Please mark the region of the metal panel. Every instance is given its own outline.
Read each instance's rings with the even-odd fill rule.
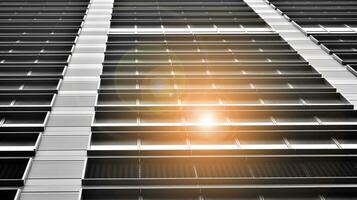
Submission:
[[[66,151],[75,150],[84,150],[86,149],[89,137],[87,136],[44,136],[42,139],[39,150],[42,151],[47,150],[45,151],[52,150],[68,150]]]
[[[86,127],[90,126],[92,115],[68,115],[62,114],[60,115],[56,114],[52,114],[50,118],[49,119],[47,126],[50,127],[66,127],[70,126],[75,127]]]
[[[93,106],[96,98],[95,95],[89,96],[84,96],[64,95],[61,94],[57,96],[57,97],[54,105],[60,107],[80,107]]]
[[[99,55],[98,58],[103,57],[103,48],[97,48],[97,44],[103,47],[106,40],[107,27],[100,28],[96,27],[88,28],[87,22],[90,23],[91,19],[101,19],[103,23],[109,19],[100,17],[103,13],[110,17],[112,1],[106,2],[94,0],[90,1],[84,0],[72,0],[65,11],[66,14],[62,15],[64,19],[72,14],[85,16],[79,30],[68,29],[56,29],[54,32],[59,34],[65,31],[62,35],[79,34],[75,41],[76,46],[72,49],[73,56],[69,59],[68,67],[64,76],[64,86],[59,88],[59,94],[52,108],[53,112],[49,119],[43,134],[44,138],[40,144],[39,149],[36,155],[34,164],[29,173],[29,177],[23,190],[21,198],[26,200],[33,199],[78,199],[81,184],[80,180],[86,155],[84,150],[87,146],[90,127],[92,119],[92,112],[95,101],[101,67],[101,60],[96,59],[98,64],[94,65],[92,64],[93,53]],[[85,9],[80,12],[73,8],[79,5],[85,5]],[[96,4],[104,5],[108,5],[106,10]],[[45,4],[50,4],[55,3],[51,1]],[[55,1],[58,3],[63,3],[63,1]],[[84,37],[87,35],[91,37]],[[96,40],[100,38],[103,40]],[[86,47],[85,49],[79,47]]]
[[[79,193],[73,193],[75,192],[69,193],[62,192],[58,193],[54,192],[50,193],[30,193],[22,192],[20,200],[49,200],[47,199],[55,200],[64,200],[62,199],[71,200],[78,200]]]
[[[82,161],[72,161],[60,160],[52,161],[38,160],[34,160],[28,177],[30,179],[51,179],[49,178],[56,179],[56,178],[63,179],[73,179],[80,178],[84,162]]]

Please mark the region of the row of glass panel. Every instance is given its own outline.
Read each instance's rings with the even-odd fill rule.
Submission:
[[[301,29],[307,33],[333,33],[337,32],[344,33],[350,33],[357,32],[357,15],[352,14],[357,11],[356,2],[341,1],[329,2],[330,3],[325,2],[309,0],[305,1],[290,1],[289,4],[281,0],[268,0],[274,7],[282,12],[282,14],[286,16],[297,24]]]
[[[52,35],[51,32],[47,33],[49,34],[43,33],[45,34],[39,34],[41,33],[34,35],[29,32],[30,33],[22,32],[22,33],[18,35],[14,35],[9,32],[4,32],[0,37],[0,43],[3,44],[7,44],[8,46],[15,45],[30,44],[37,45],[45,45],[47,44],[48,46],[57,45],[69,44],[73,45],[76,40],[76,33],[78,32],[73,32],[63,33],[63,35],[59,34],[55,34],[55,32],[54,31]],[[3,31],[14,31],[11,29],[3,29]],[[47,31],[52,31],[51,30],[51,29],[47,29]],[[33,31],[37,29],[32,29]],[[63,29],[64,31],[67,29]],[[20,27],[19,30],[21,31]],[[73,29],[68,29],[71,30]]]
[[[247,5],[242,1],[222,0],[224,1],[213,1],[203,0],[189,1],[185,0],[187,1],[114,1],[114,7],[116,8],[129,7],[133,6],[142,7],[154,7],[159,6],[164,8],[167,6],[172,7],[170,6],[185,7],[206,6],[222,6],[243,7],[247,7]]]
[[[107,77],[116,76],[126,76],[130,75],[132,76],[151,75],[158,76],[162,75],[171,76],[187,76],[191,75],[204,76],[219,76],[223,75],[228,76],[263,76],[267,77],[274,76],[301,76],[305,77],[314,76],[321,76],[311,66],[305,65],[284,66],[280,65],[270,65],[272,66],[262,64],[262,65],[241,66],[217,65],[217,66],[206,64],[208,65],[195,65],[189,64],[185,66],[177,64],[179,65],[146,65],[128,66],[104,65],[102,72],[102,77],[109,76]]]
[[[167,11],[179,12],[184,11],[195,12],[199,12],[203,13],[206,11],[227,11],[225,12],[234,11],[241,11],[250,12],[253,14],[255,14],[253,10],[248,6],[246,4],[242,3],[239,5],[235,5],[233,6],[222,3],[210,4],[195,4],[197,5],[191,4],[187,4],[184,2],[180,2],[180,5],[161,5],[161,3],[157,2],[155,3],[157,4],[141,4],[137,3],[127,4],[123,4],[119,5],[115,4],[114,5],[113,9],[114,13],[120,13],[120,11],[131,10],[131,11],[135,10],[140,12],[141,11],[159,11],[164,10],[163,14],[165,14],[169,12]],[[255,18],[259,18],[257,14]],[[239,1],[242,2],[244,1]]]
[[[310,36],[317,44],[321,44],[321,47],[326,51],[331,54],[342,64],[356,64],[357,62],[356,56],[357,54],[357,46],[355,42],[357,35],[357,34],[314,34]]]
[[[179,12],[171,10],[167,11],[158,11],[138,10],[137,12],[135,11],[129,12],[131,11],[124,11],[123,13],[119,12],[112,15],[112,20],[130,20],[128,19],[143,21],[147,20],[166,21],[170,20],[185,21],[198,20],[215,21],[224,20],[226,21],[239,18],[244,18],[249,19],[256,18],[256,13],[246,12],[242,11],[241,13],[236,11],[227,13],[223,11],[208,11],[204,13],[192,12],[191,11],[187,12],[183,11],[184,12]]]
[[[239,25],[241,26],[229,25],[228,27],[222,26],[224,27],[218,27],[215,25],[206,25],[203,27],[198,25],[192,27],[187,25],[181,26],[168,26],[159,24],[161,25],[150,26],[150,25],[146,26],[142,26],[132,25],[134,26],[123,25],[116,27],[112,27],[109,31],[110,34],[168,34],[193,34],[191,33],[198,34],[217,34],[221,33],[225,34],[225,33],[229,34],[248,33],[271,33],[273,32],[271,28],[266,26],[264,27],[256,25]]]
[[[313,200],[352,200],[357,198],[357,196],[354,191],[344,190],[337,192],[333,189],[323,189],[313,192],[305,188],[292,190],[279,188],[280,189],[272,188],[258,189],[254,190],[234,188],[193,188],[167,189],[153,188],[131,189],[88,188],[82,189],[82,200],[110,200],[114,199],[121,200],[160,200],[164,199],[171,200],[233,200],[231,199],[240,200]],[[281,188],[281,185],[276,186]]]
[[[213,63],[217,62],[222,63],[261,63],[259,62],[268,63],[279,63],[283,62],[288,63],[306,63],[306,61],[297,54],[291,53],[265,53],[261,52],[251,53],[210,53],[198,52],[194,53],[186,52],[188,53],[152,54],[138,54],[134,53],[108,54],[105,55],[105,63],[118,64],[126,63],[130,64],[151,63],[163,64],[178,63]],[[51,58],[47,58],[42,54],[37,57],[37,62],[51,62],[51,60],[59,60],[56,62],[61,62],[61,57],[53,58],[49,55]],[[15,57],[9,55],[8,57],[3,59],[3,62],[16,62]],[[65,58],[61,55],[65,59]]]
[[[306,111],[307,110],[295,111],[291,110],[287,111],[246,111],[242,110],[222,111],[201,110],[185,111],[139,111],[131,110],[133,111],[111,112],[96,112],[96,115],[93,126],[164,126],[207,126],[238,126],[242,125],[259,126],[265,125],[270,126],[303,125],[347,125],[357,125],[357,113],[352,110],[346,111],[312,111],[314,110]]]
[[[89,150],[99,151],[112,150],[155,150],[159,151],[172,150],[232,150],[276,149],[357,149],[357,139],[348,137],[333,138],[324,136],[318,137],[301,137],[275,138],[251,136],[253,137],[243,137],[235,136],[234,134],[230,135],[221,134],[206,132],[208,133],[184,134],[174,135],[169,133],[163,134],[155,133],[146,135],[142,134],[139,136],[134,133],[132,134],[114,134],[96,133],[92,134]]]
[[[199,3],[223,3],[227,2],[233,3],[242,4],[242,1],[230,0],[218,1],[218,2],[214,0],[197,0],[193,1],[187,0],[139,0],[135,1],[127,0],[114,0],[114,4],[117,5],[125,4],[130,3],[128,4],[137,3],[174,3],[183,3],[187,4],[194,3],[192,4]]]
[[[225,1],[218,2],[213,5],[210,1],[209,4],[194,4],[183,1],[185,2],[180,2],[180,5],[174,5],[168,6],[167,4],[161,5],[161,2],[156,2],[156,5],[149,5],[137,2],[135,3],[123,3],[119,5],[114,4],[113,13],[127,14],[134,16],[138,15],[139,17],[145,15],[150,19],[151,16],[156,15],[163,16],[163,17],[152,19],[152,20],[143,19],[139,21],[135,18],[120,18],[114,17],[111,21],[111,28],[119,29],[122,28],[134,28],[143,29],[150,28],[152,29],[157,28],[161,29],[163,27],[168,30],[172,28],[178,29],[181,28],[186,29],[188,28],[193,30],[196,28],[240,28],[243,26],[249,26],[253,25],[257,30],[264,31],[269,31],[269,26],[247,5],[243,1],[239,1],[240,4],[234,6],[223,3]],[[251,14],[237,17],[233,15],[222,18],[214,17],[223,12],[242,12]],[[201,15],[200,21],[195,18],[191,18],[191,15],[196,15]],[[169,19],[165,19],[165,16],[169,16]],[[173,16],[177,13],[176,18]],[[117,32],[121,30],[114,30]],[[112,29],[111,32],[115,32]]]
[[[56,65],[18,65],[15,67],[10,65],[6,66],[6,65],[0,67],[0,77],[7,78],[23,77],[50,78],[59,78],[63,76],[67,68],[66,66]]]
[[[275,34],[261,33],[263,34],[234,34],[236,35],[228,34],[186,34],[188,35],[181,34],[177,34],[165,35],[165,37],[161,35],[153,34],[142,35],[138,34],[122,35],[118,35],[108,34],[108,44],[217,44],[254,44],[280,44],[285,43],[279,35]]]
[[[135,44],[127,45],[107,44],[106,53],[121,53],[119,52],[128,53],[157,53],[161,52],[162,53],[166,53],[170,54],[172,52],[193,52],[197,53],[202,52],[202,53],[209,52],[233,52],[231,53],[240,52],[279,52],[284,53],[295,52],[289,45],[285,44],[266,44],[262,43],[240,44],[228,44],[224,43],[222,44]]]
[[[197,106],[202,105],[215,105],[219,104],[224,105],[253,105],[257,106],[262,105],[316,105],[320,104],[333,105],[350,104],[342,97],[335,93],[329,94],[308,94],[308,93],[299,95],[287,94],[284,95],[280,94],[246,94],[242,93],[232,94],[174,94],[167,94],[99,94],[97,104],[97,106],[137,106],[144,105],[151,106],[158,105],[156,106],[177,105],[189,105],[193,104]]]
[[[20,79],[6,79],[2,78],[4,79],[0,79],[0,91],[13,93],[14,92],[28,92],[37,93],[41,92],[50,93],[55,93],[58,89],[61,82],[60,78],[56,79],[30,79],[26,80]]]
[[[234,44],[235,43],[243,44],[264,43],[286,43],[278,34],[272,33],[263,33],[261,34],[182,34],[174,35],[176,34],[168,35],[163,35],[151,34],[143,35],[139,34],[121,35],[116,35],[108,34],[108,44],[121,44],[154,43],[152,44],[161,43],[183,43],[190,44],[201,43],[205,44],[218,43]]]
[[[35,153],[35,151],[38,147],[40,141],[41,133],[31,132],[2,132],[4,133],[0,133],[0,156],[33,156]]]
[[[87,167],[84,174],[84,183],[91,184],[97,182],[110,185],[132,185],[153,183],[153,185],[169,185],[177,183],[184,183],[193,184],[197,182],[191,179],[199,178],[202,184],[213,184],[219,182],[231,185],[237,183],[249,185],[257,183],[264,184],[270,184],[277,183],[279,184],[295,182],[300,183],[323,183],[332,181],[347,182],[344,178],[353,179],[357,178],[356,159],[349,157],[321,157],[317,156],[305,157],[298,157],[294,156],[290,157],[252,156],[243,156],[239,157],[142,157],[138,158],[102,157],[92,157],[87,159]],[[135,179],[142,179],[141,182],[136,182]],[[352,183],[356,180],[350,180]],[[155,182],[155,179],[160,180]]]
[[[279,79],[263,79],[253,78],[249,79],[217,78],[205,78],[207,79],[199,78],[190,78],[163,79],[155,78],[140,79],[136,78],[128,79],[108,79],[101,79],[100,90],[121,89],[129,89],[133,90],[138,89],[158,89],[156,90],[165,89],[247,89],[251,90],[258,89],[275,89],[273,90],[286,89],[290,90],[297,89],[306,89],[306,91],[316,89],[324,89],[333,88],[330,84],[326,82],[321,78],[312,78],[300,79],[296,78],[284,79],[283,78]]]

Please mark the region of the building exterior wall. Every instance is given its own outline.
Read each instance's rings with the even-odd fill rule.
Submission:
[[[9,199],[34,200],[50,199],[83,200],[138,199],[227,199],[232,198],[270,200],[294,198],[328,200],[344,198],[354,200],[357,174],[355,154],[357,143],[354,135],[357,125],[357,114],[354,110],[357,100],[357,78],[353,72],[354,60],[345,61],[337,58],[339,54],[329,55],[325,47],[313,41],[316,34],[300,24],[280,7],[279,1],[249,0],[196,1],[150,0],[132,1],[128,0],[52,1],[39,0],[32,2],[0,1],[0,30],[1,44],[0,55],[0,101],[0,133],[0,170],[17,169],[0,175],[0,194]],[[62,46],[74,45],[70,51],[61,49],[52,53],[45,44],[56,46],[63,36],[70,37]],[[56,10],[56,5],[62,9],[49,14],[45,11]],[[35,44],[45,46],[42,50],[36,49]],[[6,174],[21,177],[6,179]],[[49,38],[38,42],[36,37]],[[12,86],[10,82],[19,84],[18,88]],[[26,102],[27,106],[20,106],[19,102]],[[357,5],[351,1],[351,9]],[[349,25],[351,30],[356,31],[355,27]],[[25,45],[34,45],[26,50]],[[43,68],[46,72],[36,72]]]

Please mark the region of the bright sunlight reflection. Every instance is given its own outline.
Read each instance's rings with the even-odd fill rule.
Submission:
[[[200,124],[203,126],[207,126],[205,127],[212,126],[213,126],[214,122],[215,121],[212,113],[203,113],[200,119]]]

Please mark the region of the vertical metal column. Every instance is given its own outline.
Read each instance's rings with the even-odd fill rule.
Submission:
[[[86,156],[86,149],[88,142],[90,133],[91,123],[94,113],[94,108],[100,77],[110,22],[113,4],[113,0],[91,0],[86,17],[69,64],[56,100],[54,105],[41,142],[21,195],[21,200],[39,200],[43,199],[50,200],[74,200],[79,198],[79,192],[81,188],[81,177]]]
[[[335,60],[331,55],[329,55],[313,42],[296,27],[294,25],[281,15],[263,0],[244,0],[248,5],[278,33],[285,40],[303,57],[331,83],[336,87],[338,91],[342,93],[350,102],[354,104],[356,110],[357,100],[357,77],[356,77],[342,65]]]

